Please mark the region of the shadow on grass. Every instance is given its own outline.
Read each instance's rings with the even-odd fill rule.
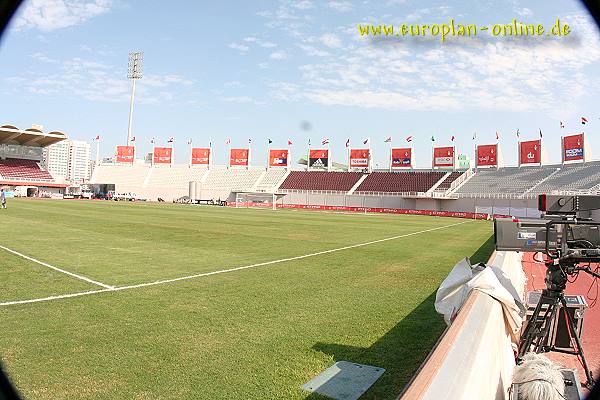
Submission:
[[[337,344],[321,343],[315,343],[313,349],[333,356],[335,361],[343,360],[368,365],[385,368],[385,372],[373,386],[363,395],[360,399],[395,399],[425,359],[446,327],[442,317],[434,310],[435,292],[433,292],[406,316],[384,335],[369,347],[365,348]],[[494,239],[492,235],[469,257],[472,263],[487,262],[494,249]],[[320,400],[328,398],[317,394],[309,394],[305,399],[312,400]]]

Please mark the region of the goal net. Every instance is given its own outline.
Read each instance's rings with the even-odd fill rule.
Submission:
[[[259,208],[276,210],[277,204],[277,195],[274,193],[240,193],[236,193],[235,208]]]

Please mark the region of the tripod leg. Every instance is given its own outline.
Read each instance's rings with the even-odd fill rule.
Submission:
[[[586,386],[592,387],[594,385],[594,381],[591,373],[588,367],[584,354],[583,347],[575,329],[575,324],[572,317],[568,312],[566,300],[565,300],[564,296],[561,296],[560,300],[562,304],[562,307],[568,327],[570,337],[575,339],[577,346],[577,355],[579,355],[584,368],[585,373],[587,380]]]
[[[519,358],[523,356],[531,350],[533,344],[535,352],[539,352],[540,348],[546,351],[546,341],[549,331],[549,315],[552,317],[555,311],[556,300],[542,295],[536,306],[533,313],[529,319],[528,318],[527,326],[521,338],[519,349]],[[540,318],[544,304],[548,306],[546,310],[542,312],[544,316]]]

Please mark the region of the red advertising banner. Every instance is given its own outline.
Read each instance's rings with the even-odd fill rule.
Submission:
[[[454,152],[454,147],[441,147],[433,149],[433,167],[454,167],[454,161],[455,157]]]
[[[155,147],[154,150],[153,159],[153,163],[156,164],[170,164],[172,161],[172,148],[168,147]]]
[[[392,161],[392,168],[412,168],[412,148],[396,148],[391,150],[392,154],[391,153]]]
[[[583,133],[567,136],[562,137],[563,150],[562,151],[563,161],[569,161],[584,160],[584,134]]]
[[[116,161],[119,163],[133,163],[134,161],[135,151],[135,147],[133,146],[117,146],[117,152]]]
[[[329,152],[326,148],[322,150],[309,150],[309,168],[328,168],[328,160]]]
[[[287,167],[288,165],[288,151],[289,150],[286,149],[282,150],[270,150],[269,153],[269,166],[272,167]]]
[[[475,219],[506,218],[511,218],[510,216],[501,214],[474,213],[470,212],[457,212],[447,211],[425,210],[398,209],[390,208],[378,208],[362,207],[340,206],[314,205],[295,204],[276,204],[276,208],[291,209],[317,210],[328,211],[337,211],[358,212],[363,213],[367,212],[374,213],[399,214],[412,215],[421,215],[447,217]],[[227,205],[231,207],[241,206],[246,207],[253,207],[272,208],[272,203],[264,202],[255,202],[249,201],[247,202],[228,202]]]
[[[248,166],[249,153],[249,149],[231,149],[230,152],[230,166]]]
[[[192,165],[208,165],[210,160],[210,148],[192,148],[192,150],[191,161]]]
[[[519,143],[519,164],[541,164],[541,139],[536,140],[524,141]]]
[[[369,168],[370,149],[351,149],[350,152],[350,157],[349,164],[350,168]]]
[[[491,144],[489,145],[477,145],[477,153],[476,166],[498,166],[497,151],[497,144]]]

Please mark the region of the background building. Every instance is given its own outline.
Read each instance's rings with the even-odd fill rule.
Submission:
[[[89,163],[90,157],[90,144],[84,141],[70,140],[66,140],[44,148],[43,167],[49,171],[55,179],[62,179],[70,181],[75,184],[80,184],[89,180],[90,174],[90,167]]]

